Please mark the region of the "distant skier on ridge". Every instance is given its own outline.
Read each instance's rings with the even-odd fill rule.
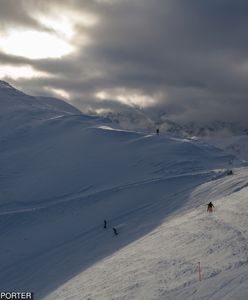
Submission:
[[[209,202],[207,206],[207,210],[210,214],[211,213],[213,212],[213,208],[215,208],[212,202]]]

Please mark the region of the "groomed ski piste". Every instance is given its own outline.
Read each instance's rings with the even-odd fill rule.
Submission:
[[[248,299],[248,218],[247,205],[248,169],[245,164],[229,154],[215,147],[199,141],[124,130],[104,118],[86,116],[64,102],[55,99],[31,97],[20,92],[4,82],[0,82],[0,119],[1,131],[0,164],[1,168],[0,187],[0,291],[33,291],[36,299],[83,299],[87,300],[134,299],[146,300],[169,299],[222,299],[227,300]],[[211,200],[216,208],[213,213],[207,213],[207,204]],[[229,168],[233,169],[233,175],[226,175]],[[113,235],[113,227],[117,228],[118,236]],[[107,220],[107,229],[103,228],[103,220]]]

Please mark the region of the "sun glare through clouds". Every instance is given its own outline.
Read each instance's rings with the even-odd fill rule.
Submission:
[[[20,56],[32,59],[52,58],[56,58],[61,57],[73,51],[73,48],[70,44],[54,35],[46,32],[42,32],[34,31],[28,30],[30,31],[21,31],[23,32],[13,31],[8,34],[8,35],[0,37],[0,47],[5,53],[13,55]]]
[[[24,30],[23,28],[10,29],[0,34],[0,52],[4,53],[8,55],[21,57],[30,59],[30,66],[27,60],[24,65],[14,66],[12,64],[8,65],[0,65],[0,79],[12,78],[15,79],[22,78],[43,77],[49,74],[37,71],[32,67],[32,60],[47,59],[59,59],[76,51],[78,47],[82,47],[90,41],[90,40],[86,33],[80,35],[80,39],[76,38],[76,27],[80,24],[85,27],[91,27],[96,25],[98,21],[97,17],[90,14],[69,11],[59,18],[54,18],[54,15],[37,14],[36,18],[40,24],[44,27],[43,31],[28,29]],[[64,93],[62,97],[68,97]]]
[[[56,96],[62,98],[69,100],[70,100],[70,94],[66,92],[66,91],[62,89],[52,88],[49,87],[45,89],[53,93],[56,98]]]
[[[47,73],[34,70],[32,67],[28,66],[11,66],[5,65],[0,67],[0,79],[12,78],[16,80],[16,79],[23,78],[28,78],[43,77],[47,77],[52,75],[47,74]]]
[[[75,33],[72,23],[68,18],[64,17],[63,18],[54,20],[53,18],[42,15],[37,17],[38,18],[40,23],[51,30],[52,32],[53,30],[55,34],[63,39],[68,41],[73,37]]]

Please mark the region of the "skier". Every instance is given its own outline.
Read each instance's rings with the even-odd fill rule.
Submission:
[[[207,206],[207,210],[210,214],[211,213],[213,212],[213,208],[215,208],[212,202],[209,202]]]
[[[113,226],[113,231],[116,236],[118,235],[117,229],[114,227]]]
[[[108,228],[107,227],[107,222],[108,221],[104,220],[104,229]]]
[[[159,129],[157,127],[156,132],[158,136],[159,134]]]

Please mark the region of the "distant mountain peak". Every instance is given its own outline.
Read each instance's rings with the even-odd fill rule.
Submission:
[[[4,95],[5,93],[5,96],[16,96],[18,97],[23,96],[31,98],[35,98],[32,96],[30,96],[26,94],[20,90],[12,86],[12,85],[5,81],[1,80],[0,81],[0,92],[1,90]]]
[[[14,129],[17,126],[24,126],[24,124],[28,124],[34,120],[47,120],[51,118],[63,115],[79,115],[82,113],[72,105],[62,100],[50,97],[38,97],[29,95],[17,89],[7,82],[0,80],[0,122],[2,119],[1,129],[4,125],[7,129],[9,125],[9,119],[13,118],[12,119],[13,123],[12,124]]]
[[[14,89],[8,82],[0,80],[0,88],[3,88]]]

